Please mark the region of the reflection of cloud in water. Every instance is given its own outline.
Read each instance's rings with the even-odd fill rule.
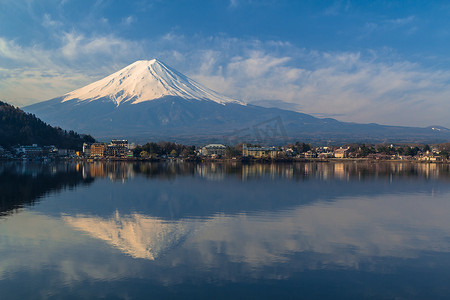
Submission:
[[[391,195],[387,197],[341,199],[335,202],[317,202],[311,205],[297,207],[293,210],[268,213],[227,215],[217,215],[207,219],[187,219],[171,222],[139,214],[124,216],[117,215],[110,219],[85,216],[64,217],[65,221],[75,228],[86,232],[96,238],[106,241],[123,252],[137,258],[155,259],[170,250],[180,253],[189,253],[190,259],[184,263],[198,266],[220,267],[220,260],[225,256],[228,262],[244,263],[256,269],[282,262],[289,262],[291,255],[304,252],[309,257],[304,268],[339,266],[358,269],[361,262],[370,261],[376,257],[416,258],[423,251],[450,252],[450,220],[448,216],[450,205],[448,195]]]
[[[109,218],[83,215],[73,216],[62,216],[63,220],[34,213],[24,212],[0,221],[0,280],[8,278],[23,271],[35,272],[36,280],[42,276],[53,276],[46,281],[52,285],[47,287],[51,291],[56,281],[73,287],[87,279],[98,281],[112,281],[124,278],[138,278],[153,279],[166,285],[181,283],[194,278],[209,280],[223,279],[236,282],[257,278],[275,279],[288,278],[294,273],[306,270],[329,269],[366,270],[385,273],[394,270],[410,258],[414,259],[405,265],[420,263],[421,256],[427,251],[426,257],[433,257],[433,252],[450,253],[450,203],[448,194],[438,194],[390,195],[386,197],[343,198],[333,202],[318,202],[284,211],[244,213],[233,215],[220,214],[204,219],[194,218],[171,222],[141,214],[122,215],[116,214]],[[111,245],[121,251],[107,251]],[[132,258],[143,257],[146,261]]]
[[[24,212],[4,220],[0,220],[0,280],[4,280],[18,272],[28,271],[35,272],[39,270],[44,270],[42,277],[47,275],[45,270],[50,269],[58,273],[57,280],[66,285],[83,280],[87,277],[94,280],[114,280],[122,277],[129,273],[128,267],[111,255],[107,255],[109,264],[104,263],[105,253],[98,250],[98,243],[91,244],[82,234],[76,234],[71,227],[64,226],[59,219],[29,212]],[[50,291],[57,285],[49,287]]]
[[[204,248],[208,245],[225,245],[222,249],[231,259],[248,263],[256,267],[260,267],[279,261],[288,261],[290,255],[296,252],[311,253],[320,264],[339,265],[357,269],[360,262],[376,257],[389,257],[412,258],[419,256],[421,251],[450,252],[450,219],[448,215],[450,208],[449,196],[430,198],[429,195],[397,196],[392,195],[389,197],[343,199],[330,203],[318,203],[271,215],[263,214],[255,216],[241,215],[214,221],[218,222],[202,232],[202,236],[196,236],[195,242],[201,251],[212,251]]]
[[[107,219],[85,216],[79,216],[73,217],[67,216],[63,217],[64,221],[71,226],[79,230],[89,233],[92,237],[100,239],[105,241],[127,254],[135,258],[143,258],[153,260],[161,254],[164,250],[172,247],[181,241],[188,233],[189,224],[185,224],[181,222],[174,223],[152,218],[139,214],[135,214],[128,216],[122,218],[117,211],[114,218]]]

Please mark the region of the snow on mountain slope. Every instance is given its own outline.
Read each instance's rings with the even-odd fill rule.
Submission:
[[[81,88],[64,95],[62,102],[74,100],[79,101],[92,101],[102,98],[108,98],[118,106],[122,103],[127,102],[134,104],[161,98],[167,96],[177,96],[185,99],[206,100],[210,100],[222,104],[232,103],[245,105],[243,102],[221,95],[207,88],[155,59],[151,60],[144,60],[138,61],[107,77]]]

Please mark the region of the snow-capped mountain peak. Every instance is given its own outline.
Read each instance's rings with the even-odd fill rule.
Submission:
[[[117,72],[93,83],[64,95],[62,102],[73,100],[78,101],[94,101],[98,99],[109,99],[114,102],[117,106],[125,102],[129,102],[133,104],[154,100],[167,96],[175,96],[187,99],[191,99],[207,101],[213,101],[222,104],[232,103],[241,104],[245,104],[243,102],[221,95],[205,87],[193,80],[173,69],[156,59],[144,60],[137,61]]]

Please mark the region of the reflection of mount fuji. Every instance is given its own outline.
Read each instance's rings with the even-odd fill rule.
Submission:
[[[63,216],[63,221],[74,229],[84,232],[94,238],[102,240],[132,257],[157,261],[166,267],[184,262],[189,268],[187,273],[200,269],[206,270],[212,267],[227,271],[232,263],[240,262],[250,265],[253,269],[259,269],[282,262],[288,262],[294,253],[300,253],[310,258],[302,265],[296,266],[297,270],[304,268],[313,269],[337,266],[352,268],[365,267],[360,263],[373,264],[373,258],[388,257],[415,258],[422,251],[449,252],[450,242],[444,238],[450,234],[450,220],[444,212],[450,209],[446,194],[437,195],[433,200],[433,205],[424,200],[429,198],[425,195],[419,194],[355,197],[341,198],[334,202],[319,201],[314,203],[295,206],[288,210],[265,212],[255,212],[235,214],[217,214],[204,218],[186,218],[171,222],[139,213],[120,215],[117,211],[112,218],[104,218],[90,215]],[[415,231],[403,225],[408,223]]]
[[[151,260],[155,260],[161,253],[177,244],[187,236],[192,228],[186,224],[179,222],[166,222],[159,219],[153,218],[144,215],[134,214],[122,218],[117,211],[114,218],[109,219],[87,216],[74,216],[76,217],[67,216],[62,218],[65,222],[76,229],[83,231],[95,238],[103,240],[134,258],[142,258]]]

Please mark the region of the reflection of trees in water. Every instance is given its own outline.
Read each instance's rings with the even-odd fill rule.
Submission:
[[[37,200],[50,193],[58,192],[64,189],[72,189],[80,184],[89,184],[94,180],[91,178],[83,178],[81,171],[73,164],[32,164],[12,163],[0,164],[0,216],[8,215],[19,209],[29,205],[34,205]]]
[[[145,162],[143,163],[138,163],[133,165],[133,170],[135,173],[143,175],[148,178],[155,179],[173,179],[179,176],[193,176],[196,174],[195,169],[196,164],[188,162],[181,163],[169,162]]]
[[[204,163],[182,162],[150,162],[146,163],[135,164],[133,170],[138,174],[142,174],[148,178],[165,179],[173,179],[179,176],[198,176],[213,179],[223,179],[225,175],[235,175],[236,177],[240,177],[242,172],[242,165],[235,163]]]
[[[48,193],[74,187],[80,184],[90,184],[94,178],[108,178],[112,181],[122,181],[135,176],[144,176],[149,179],[173,180],[177,177],[198,177],[216,181],[220,181],[226,178],[234,178],[241,181],[284,179],[298,181],[316,180],[320,181],[335,180],[356,181],[422,179],[436,179],[450,181],[450,165],[444,164],[400,162],[379,162],[367,161],[357,162],[350,161],[346,162],[316,162],[248,164],[244,164],[237,162],[228,163],[154,162],[111,162],[44,164],[4,163],[0,165],[0,215],[4,215],[26,205],[31,205],[38,199]]]
[[[413,162],[376,162],[369,161],[365,162],[337,162],[329,165],[327,168],[332,168],[332,173],[334,177],[341,178],[364,180],[368,180],[374,178],[388,178],[393,179],[404,178],[419,178],[449,180],[450,178],[450,165],[446,164],[415,163]]]
[[[311,179],[330,180],[370,180],[378,178],[387,178],[391,179],[398,178],[416,178],[437,179],[450,180],[450,165],[446,164],[413,163],[409,162],[402,163],[380,162],[372,162],[368,161],[358,162],[349,161],[347,162],[321,162],[264,164],[242,165],[241,171],[243,180],[250,179],[254,179],[266,177],[271,178],[282,178],[296,180],[307,180]]]
[[[350,161],[346,162],[315,162],[283,163],[265,163],[243,164],[238,162],[224,163],[209,162],[203,163],[181,162],[153,162],[131,163],[116,162],[88,164],[84,165],[84,169],[91,177],[109,177],[112,181],[119,179],[124,180],[137,174],[142,175],[150,179],[164,179],[171,180],[179,176],[196,176],[212,180],[220,180],[231,176],[243,181],[264,178],[271,179],[280,178],[292,180],[308,180],[312,179],[329,180],[368,180],[376,178],[387,178],[391,179],[412,177],[442,179],[446,180],[450,179],[450,165],[446,164],[415,163],[409,162],[381,162],[363,161],[359,162]]]

